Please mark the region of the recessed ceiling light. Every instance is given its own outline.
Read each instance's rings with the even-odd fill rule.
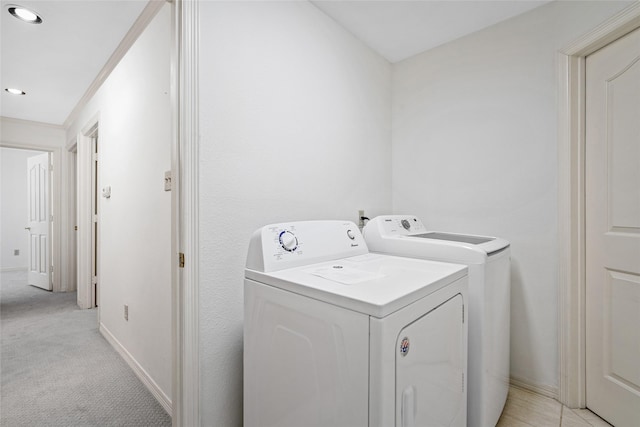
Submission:
[[[30,23],[38,24],[42,23],[41,17],[36,13],[28,9],[21,6],[13,5],[9,5],[8,12],[13,16],[25,22]]]
[[[5,88],[5,91],[11,94],[18,95],[24,95],[27,94],[23,91],[19,89],[13,88]]]

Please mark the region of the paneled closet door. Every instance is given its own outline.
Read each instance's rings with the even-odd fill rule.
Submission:
[[[640,28],[590,55],[586,60],[586,253],[586,325],[587,407],[617,427],[640,426]]]
[[[47,290],[52,290],[50,252],[51,244],[50,239],[51,235],[50,192],[50,153],[44,153],[27,159],[28,205],[28,216],[26,229],[29,233],[28,276],[28,283]]]

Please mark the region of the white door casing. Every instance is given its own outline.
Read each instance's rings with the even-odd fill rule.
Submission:
[[[98,241],[99,237],[98,228],[98,211],[99,207],[98,184],[98,135],[97,131],[91,139],[91,210],[91,273],[91,307],[98,307],[98,280],[99,262]]]
[[[27,158],[28,204],[28,224],[26,228],[29,234],[28,266],[28,283],[46,290],[52,290],[51,271],[51,238],[50,179],[50,152]]]
[[[177,267],[178,253],[182,253],[186,259],[182,267],[173,269],[173,309],[172,318],[173,356],[172,421],[174,426],[201,426],[201,404],[200,400],[201,378],[200,368],[199,281],[199,219],[198,215],[199,187],[199,70],[198,57],[200,49],[199,38],[199,1],[175,0],[174,4],[174,57],[176,61],[173,90],[175,98],[174,106],[175,129],[172,165],[173,174],[172,187],[173,209],[173,264]]]
[[[558,308],[559,330],[558,338],[559,354],[559,377],[558,398],[560,402],[572,408],[586,408],[585,325],[585,291],[585,153],[585,58],[598,50],[640,27],[640,2],[635,2],[590,31],[561,49],[557,54],[558,72],[558,208],[558,239],[559,243],[558,262],[559,301]]]
[[[94,286],[93,282],[94,250],[93,246],[94,216],[94,210],[92,194],[94,190],[93,172],[94,154],[93,136],[98,132],[98,117],[94,117],[78,136],[77,153],[77,178],[76,203],[77,211],[76,215],[77,227],[77,300],[79,308],[88,309],[94,307]]]
[[[586,406],[611,423],[619,427],[640,425],[640,301],[640,28],[586,58],[586,133],[585,169],[586,247]]]

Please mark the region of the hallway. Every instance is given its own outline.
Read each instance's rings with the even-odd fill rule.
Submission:
[[[26,271],[0,273],[1,284],[0,295],[0,372],[1,426],[171,426],[170,417],[97,329],[96,310],[80,310],[76,304],[76,293],[50,293],[26,284]]]

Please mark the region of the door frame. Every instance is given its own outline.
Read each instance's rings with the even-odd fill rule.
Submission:
[[[77,167],[78,163],[77,158],[77,138],[74,137],[65,147],[66,155],[68,157],[67,166],[66,195],[67,195],[66,212],[68,228],[67,243],[67,264],[68,276],[70,283],[73,283],[73,288],[68,290],[77,291],[77,278],[78,270],[77,255],[78,237],[77,216],[78,212],[77,197],[77,182],[78,172]]]
[[[49,146],[36,145],[17,143],[12,143],[8,141],[0,141],[0,147],[43,152],[47,152],[51,154],[51,164],[54,166],[50,172],[50,215],[53,215],[53,221],[51,221],[50,229],[52,234],[49,248],[51,256],[50,261],[54,267],[51,276],[53,292],[63,292],[68,291],[67,287],[63,286],[62,279],[62,271],[66,266],[62,266],[62,260],[67,260],[63,255],[62,223],[64,219],[62,215],[61,192],[61,176],[60,172],[62,161],[62,149]]]
[[[201,425],[200,397],[199,308],[199,161],[198,153],[199,149],[199,1],[175,0],[173,6],[172,100],[174,120],[174,134],[172,152],[172,318],[173,357],[172,422],[174,427]],[[179,265],[181,255],[184,263]]]
[[[76,220],[78,228],[77,233],[77,302],[80,308],[89,309],[94,307],[93,302],[92,265],[91,257],[92,251],[92,237],[91,230],[93,226],[92,191],[92,149],[92,139],[99,127],[99,115],[95,115],[82,129],[77,142],[77,162],[76,175],[77,188],[76,199],[77,209]],[[99,309],[98,311],[98,322],[99,320]]]
[[[559,375],[558,400],[569,408],[586,408],[586,314],[585,247],[585,101],[585,65],[587,56],[635,29],[640,27],[640,3],[634,3],[558,52],[557,61],[559,69],[558,126],[558,300],[558,369]]]

